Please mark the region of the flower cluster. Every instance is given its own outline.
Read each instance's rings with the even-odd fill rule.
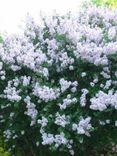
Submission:
[[[91,118],[89,117],[88,117],[85,119],[82,118],[78,124],[73,124],[72,127],[73,131],[77,131],[78,134],[84,134],[88,136],[90,136],[89,131],[93,128],[90,123]]]
[[[100,90],[99,93],[96,94],[96,96],[90,99],[91,103],[90,108],[94,110],[105,111],[103,110],[108,109],[106,108],[110,105],[116,109],[117,109],[117,90],[114,94],[113,91],[114,90],[109,90],[108,94],[107,94]]]

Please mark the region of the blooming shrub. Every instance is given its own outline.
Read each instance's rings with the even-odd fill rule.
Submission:
[[[117,141],[117,11],[104,8],[89,7],[84,11],[80,12],[77,16],[68,15],[64,17],[56,16],[50,17],[43,20],[43,25],[37,24],[32,18],[28,18],[26,25],[26,28],[23,35],[8,36],[1,45],[0,50],[0,100],[0,125],[9,148],[9,151],[15,155],[17,148],[21,150],[22,155],[41,156],[42,154],[46,156],[52,153],[64,153],[64,155],[79,155],[83,156],[94,155],[96,151],[100,150],[111,142],[116,143]]]

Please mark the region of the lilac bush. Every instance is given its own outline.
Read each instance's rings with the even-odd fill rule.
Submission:
[[[26,23],[26,27],[23,34],[10,36],[6,37],[0,47],[0,101],[0,125],[6,142],[10,151],[15,155],[18,148],[22,151],[22,155],[27,153],[32,156],[41,156],[42,152],[46,156],[50,153],[63,153],[69,155],[77,155],[86,156],[91,155],[93,151],[97,151],[107,145],[111,142],[116,143],[117,141],[117,63],[117,10],[112,10],[105,8],[88,7],[75,16],[71,14],[64,16],[54,16],[43,19],[43,24],[40,25],[33,20],[33,18],[29,17]]]

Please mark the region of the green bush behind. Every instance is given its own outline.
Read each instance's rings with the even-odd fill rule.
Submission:
[[[0,156],[10,156],[10,154],[6,149],[6,144],[5,146],[3,138],[0,132]]]
[[[100,5],[107,6],[111,6],[109,7],[117,8],[117,0],[92,0],[92,2],[98,6],[102,6]]]

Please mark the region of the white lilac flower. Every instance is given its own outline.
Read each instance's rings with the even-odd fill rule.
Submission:
[[[59,126],[65,127],[68,123],[69,125],[69,116],[61,115],[57,112],[56,114],[55,123],[57,125],[61,125]]]
[[[117,72],[116,70],[115,75],[117,78]]]
[[[55,143],[57,143],[59,145],[64,144],[62,145],[67,145],[68,144],[68,140],[65,138],[65,134],[63,133],[55,135],[55,140],[54,138]]]
[[[36,144],[37,148],[39,146],[39,142],[37,140]]]
[[[69,88],[72,82],[70,81],[64,80],[66,79],[61,78],[59,82],[61,86],[61,91],[64,92]]]
[[[107,124],[103,121],[99,120],[99,124],[103,126]]]
[[[87,75],[86,72],[82,72],[81,75],[83,77],[85,77]]]
[[[81,92],[82,90],[82,94],[80,98],[80,104],[83,108],[86,104],[86,95],[90,92],[86,89],[82,89]]]
[[[111,41],[116,35],[116,31],[115,27],[110,27],[112,28],[109,28],[108,33],[108,37]]]
[[[108,80],[107,82],[106,80],[106,83],[104,87],[104,89],[109,89],[112,83],[112,80]]]
[[[21,67],[17,65],[11,65],[11,67],[10,67],[13,71],[17,71],[21,69]]]
[[[90,83],[91,87],[94,87],[95,85],[95,83],[91,82]]]
[[[76,104],[77,102],[77,98],[73,97],[75,98],[71,98],[71,96],[69,97],[68,95],[66,99],[65,97],[63,100],[63,102],[58,104],[61,110],[64,109],[65,109],[73,104]]]
[[[117,128],[117,121],[115,121],[115,125]]]
[[[36,108],[36,105],[35,104],[31,102],[31,99],[28,95],[24,100],[24,101],[26,104],[27,111],[26,109],[25,114],[29,116],[30,118],[31,116],[31,125],[30,123],[31,126],[35,124],[36,120],[36,119],[38,112]]]
[[[96,95],[96,96],[90,99],[91,102],[90,109],[102,111],[106,110],[109,105],[115,108],[116,110],[117,108],[117,92],[113,93],[113,91],[111,90],[107,93],[109,94],[104,93],[103,91],[99,91]]]
[[[14,85],[14,87],[13,88],[9,82],[8,85],[4,90],[4,98],[6,98],[11,101],[17,101],[17,102],[21,100],[21,96],[18,94],[22,91],[21,90],[17,90]]]
[[[42,145],[49,145],[53,144],[54,140],[54,138],[53,134],[42,133],[44,134],[42,134],[42,138],[43,142],[42,140]]]
[[[2,70],[3,66],[3,62],[0,62],[0,70]]]
[[[110,124],[110,120],[108,118],[106,121],[107,124]]]
[[[46,102],[50,101],[55,100],[59,97],[60,93],[59,89],[55,88],[50,88],[47,86],[41,86],[37,83],[34,87],[33,94],[38,97],[42,100]]]
[[[97,83],[99,79],[97,78],[99,77],[95,77],[93,81],[93,83]]]
[[[23,86],[27,86],[31,83],[30,82],[31,77],[30,76],[26,77],[27,76],[22,76],[21,78],[23,82]]]
[[[12,136],[12,132],[8,129],[4,131],[3,134],[5,138],[10,139]]]
[[[74,131],[77,131],[78,134],[84,134],[88,136],[90,136],[90,132],[93,128],[90,122],[91,121],[91,117],[88,117],[84,119],[82,117],[78,124],[75,124],[75,122],[72,126],[72,130]]]
[[[22,129],[21,134],[24,135],[25,131],[23,130]]]
[[[39,120],[38,118],[37,123],[41,125],[42,128],[46,126],[47,126],[48,121],[47,118],[46,119],[43,115],[41,120],[40,118]]]
[[[74,68],[71,64],[69,67],[69,70],[74,70]]]
[[[61,91],[62,93],[66,91],[66,90],[70,88],[70,86],[72,86],[74,87],[70,90],[73,92],[74,92],[78,89],[75,88],[78,86],[78,82],[76,81],[73,82],[65,80],[64,78],[61,78],[59,82],[61,87]]]

